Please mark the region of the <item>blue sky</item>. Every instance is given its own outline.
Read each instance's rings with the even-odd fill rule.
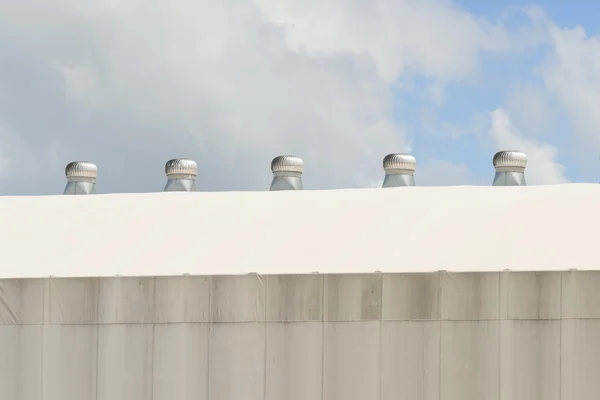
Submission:
[[[466,164],[474,174],[476,183],[485,183],[493,174],[490,153],[485,153],[477,135],[464,135],[458,140],[448,136],[427,134],[427,128],[421,123],[421,115],[426,114],[435,118],[437,132],[441,130],[440,123],[449,123],[473,132],[473,113],[488,113],[500,106],[504,106],[514,90],[524,86],[544,87],[536,70],[551,51],[545,44],[521,54],[505,56],[480,56],[481,80],[467,83],[463,81],[449,84],[445,87],[443,104],[436,104],[427,93],[427,85],[433,81],[421,77],[416,79],[414,91],[396,91],[396,117],[406,123],[413,137],[414,155],[420,159],[436,158]],[[580,0],[567,3],[558,1],[547,1],[535,3],[526,3],[514,0],[506,1],[493,0],[484,2],[468,0],[460,0],[459,4],[468,12],[495,21],[500,20],[507,25],[521,26],[526,19],[519,10],[525,7],[541,7],[557,26],[572,28],[580,25],[588,35],[596,35],[600,26],[600,4]],[[561,150],[555,160],[567,166],[566,176],[570,181],[581,182],[600,179],[600,159],[597,170],[590,169],[594,159],[584,166],[578,164],[578,152],[570,148],[568,133],[570,126],[569,118],[558,110],[553,129],[545,133],[545,139]]]
[[[559,25],[563,27],[573,27],[577,25],[581,25],[585,27],[587,32],[593,35],[598,33],[600,25],[600,5],[596,2],[580,0],[574,0],[569,2],[558,0],[550,0],[535,2],[530,2],[515,0],[490,0],[486,1],[468,0],[461,0],[458,3],[470,12],[479,15],[483,15],[491,19],[500,17],[505,10],[510,7],[536,6],[543,7],[550,17]]]
[[[4,4],[0,20],[0,195],[60,194],[64,185],[64,166],[72,160],[89,160],[99,165],[98,193],[160,191],[164,185],[164,162],[173,157],[189,157],[199,162],[198,190],[264,190],[270,182],[269,160],[280,154],[295,154],[305,159],[305,188],[310,189],[377,187],[383,178],[381,160],[387,153],[409,151],[417,157],[417,185],[488,185],[493,177],[492,157],[495,151],[512,148],[526,152],[530,161],[526,173],[529,185],[600,181],[600,115],[594,107],[600,103],[600,4],[589,2],[545,2],[449,0],[229,0],[218,4],[210,1],[58,0],[52,3],[34,0]],[[33,4],[39,12],[30,13]]]

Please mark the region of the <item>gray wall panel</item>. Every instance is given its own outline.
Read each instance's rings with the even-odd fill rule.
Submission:
[[[9,279],[7,280],[0,280],[0,325],[7,324],[39,324],[43,322],[44,286],[47,281],[40,279]]]
[[[450,272],[428,274],[384,274],[197,276],[129,278],[64,278],[0,280],[0,400],[163,400],[170,399],[219,400],[352,400],[356,399],[487,400],[542,400],[600,399],[600,272]]]
[[[76,400],[83,399],[96,400],[97,357],[98,345],[98,327],[94,325],[46,325],[43,331],[44,338],[43,345],[43,367],[44,373],[43,386],[44,400]]]
[[[265,392],[265,370],[266,360],[265,355],[266,327],[264,323],[246,322],[248,323],[212,323],[210,330],[209,379],[210,399],[229,400],[264,400]]]
[[[382,320],[440,320],[440,315],[441,273],[435,272],[436,273],[410,274],[383,274],[383,293],[382,316]]]
[[[571,271],[562,273],[562,318],[600,318],[600,289],[600,271]]]
[[[384,321],[382,325],[382,342],[381,346],[382,367],[381,371],[382,387],[382,400],[412,399],[429,400],[439,400],[441,322],[437,321],[410,321],[400,322]]]
[[[42,351],[43,329],[41,325],[21,326],[15,325],[0,326],[0,399],[21,400],[42,400]]]
[[[99,326],[98,337],[98,393],[97,400],[152,400],[153,324],[111,324]]]
[[[266,289],[265,278],[256,274],[247,274],[249,275],[229,276],[215,276],[211,277],[211,313],[210,318],[211,322],[246,322],[265,321],[265,305]]]
[[[184,323],[182,324],[157,324],[154,329],[153,370],[153,400],[208,400],[208,352],[209,348],[208,323]]]
[[[353,321],[369,321],[373,320],[377,321],[381,319],[382,299],[382,273],[375,273],[373,274],[351,274],[325,275],[324,294],[324,321],[330,322]]]
[[[490,400],[499,400],[499,321],[442,321],[441,359],[441,400],[477,400],[481,399]]]
[[[376,321],[350,322],[337,322],[325,323],[324,340],[323,400],[352,400],[379,399],[381,394],[380,375],[381,360],[380,355],[380,322]]]
[[[442,296],[441,317],[445,320],[482,320],[497,319],[499,316],[499,306],[500,274],[496,272],[482,273],[467,272],[463,273],[457,273],[443,272],[441,277],[442,291]]]
[[[323,386],[322,377],[323,349],[323,324],[319,322],[296,322],[292,323],[268,323],[267,330],[266,389],[266,400],[294,400],[321,399]]]
[[[210,277],[186,276],[180,276],[176,277],[156,277],[155,284],[155,321],[159,323],[188,322],[208,322],[210,313]]]
[[[44,305],[44,320],[46,324],[84,324],[97,323],[98,317],[99,280],[94,278],[53,278],[47,280]]]
[[[154,296],[155,286],[155,279],[151,277],[135,278],[137,277],[116,277],[114,278],[104,278],[100,280],[98,310],[100,323],[150,323],[154,322],[154,316],[155,300]]]
[[[595,400],[600,399],[600,320],[562,320],[562,344],[561,348],[562,362],[561,380],[562,400],[574,399],[581,400]]]
[[[501,341],[500,345],[501,355],[501,364],[500,368],[501,376],[501,400],[560,400],[560,350],[561,332],[560,321],[546,320],[532,321],[518,320],[501,321]]]
[[[317,274],[309,275],[275,275],[265,276],[267,290],[266,321],[323,321],[323,305],[324,283],[323,275]]]
[[[507,271],[502,273],[501,272],[500,293],[501,308],[500,315],[502,319],[561,319],[561,288],[562,272],[519,272]]]

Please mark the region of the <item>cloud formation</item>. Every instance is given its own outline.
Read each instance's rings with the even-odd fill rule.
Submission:
[[[600,153],[600,114],[597,109],[600,102],[600,38],[596,36],[588,37],[582,27],[577,27],[573,29],[563,29],[548,21],[548,30],[553,46],[553,50],[541,67],[540,71],[548,97],[560,104],[567,115],[571,132],[565,132],[579,155],[578,160],[584,168],[597,170],[598,157]]]
[[[443,186],[466,185],[472,185],[489,184],[491,180],[486,181],[475,176],[468,166],[464,164],[457,164],[444,160],[427,160],[424,164],[419,167],[418,181],[416,183],[420,186]]]
[[[0,184],[0,194],[61,193],[64,165],[75,158],[97,162],[99,169],[98,192],[161,190],[164,180],[162,165],[170,157],[190,157],[198,160],[200,187],[211,190],[265,189],[270,181],[269,162],[275,155],[293,153],[306,159],[306,188],[359,187],[380,176],[380,158],[388,152],[411,150],[406,129],[393,115],[393,85],[408,68],[433,78],[441,88],[444,80],[465,78],[477,68],[477,52],[507,49],[508,43],[504,28],[476,18],[446,0],[364,1],[339,0],[325,3],[312,1],[230,0],[215,3],[178,0],[159,2],[95,0],[83,1],[59,0],[52,3],[32,0],[4,4],[0,19],[0,124],[4,129],[3,154],[8,154]]]
[[[164,186],[163,162],[172,157],[189,157],[198,161],[200,190],[265,190],[270,182],[269,160],[278,154],[296,154],[306,161],[305,186],[310,189],[366,186],[382,177],[381,160],[386,153],[412,150],[412,140],[420,128],[399,122],[395,110],[395,95],[416,76],[423,77],[427,99],[437,105],[447,106],[451,86],[481,73],[481,54],[521,54],[533,47],[550,44],[551,55],[541,66],[542,86],[525,86],[487,119],[485,109],[472,109],[476,117],[467,130],[451,124],[429,127],[429,134],[465,140],[487,140],[497,145],[532,149],[530,183],[565,182],[564,168],[556,162],[556,148],[541,140],[551,102],[565,108],[574,127],[572,141],[581,143],[582,152],[600,151],[600,121],[593,108],[600,90],[600,46],[596,38],[587,38],[581,29],[564,30],[553,25],[538,9],[529,10],[530,23],[514,29],[473,15],[450,0],[334,0],[326,2],[288,0],[228,0],[221,2],[144,2],[140,0],[57,0],[51,4],[38,0],[5,3],[0,18],[0,194],[39,194],[60,193],[64,184],[63,165],[74,159],[86,159],[99,164],[98,192],[157,191]],[[419,161],[419,182],[434,184],[478,183],[480,179],[467,165],[448,163],[438,155]],[[535,158],[552,168],[550,173],[535,172]],[[492,136],[472,134],[486,130],[490,121]]]
[[[524,137],[521,134],[513,125],[508,115],[504,109],[499,108],[490,113],[490,135],[493,140],[496,150],[519,150],[525,152],[528,158],[528,163],[526,171],[526,175],[527,183],[535,185],[546,184],[560,184],[569,182],[565,175],[565,167],[556,161],[557,149],[551,145],[542,141]]]
[[[441,79],[458,79],[468,77],[477,68],[478,51],[502,51],[510,48],[510,38],[503,27],[474,16],[460,8],[454,2],[443,0],[333,0],[325,3],[318,0],[303,1],[255,0],[264,15],[285,29],[287,42],[292,49],[305,50],[313,54],[334,53],[368,54],[374,61],[380,76],[388,82],[393,82],[407,69],[413,69],[424,75]]]

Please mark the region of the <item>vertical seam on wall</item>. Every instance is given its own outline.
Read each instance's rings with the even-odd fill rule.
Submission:
[[[443,312],[443,281],[442,277],[443,271],[438,271],[438,284],[439,294],[438,299],[439,321],[439,332],[438,353],[439,351],[438,360],[438,400],[442,400],[442,348],[443,326],[443,320],[442,316]]]
[[[208,276],[208,317],[207,340],[207,344],[206,379],[206,399],[209,400],[210,398],[210,386],[211,354],[212,347],[211,342],[212,320],[212,276]]]
[[[379,328],[379,349],[378,347],[379,355],[379,361],[378,365],[379,369],[379,399],[382,400],[383,398],[383,363],[382,349],[383,333],[383,315],[384,311],[383,307],[384,291],[384,284],[383,273],[379,272],[381,285],[380,294],[380,305]]]
[[[564,272],[560,272],[560,292],[559,296],[560,300],[559,321],[559,393],[558,395],[559,399],[562,399],[562,383],[563,379],[562,368],[562,344],[563,322],[563,286]]]
[[[151,314],[152,316],[151,322],[152,320],[151,328],[152,326],[152,335],[151,344],[152,342],[151,350],[152,354],[151,355],[150,380],[150,398],[154,400],[154,385],[155,377],[154,379],[155,349],[156,319],[156,277],[152,277],[152,296],[153,297]]]
[[[40,326],[41,332],[41,344],[41,353],[40,357],[41,363],[40,370],[41,374],[40,379],[40,398],[43,400],[44,396],[44,342],[46,322],[46,296],[48,292],[47,288],[50,284],[52,278],[46,279],[43,287],[43,296],[42,325]],[[21,368],[22,366],[22,356],[21,359]],[[21,396],[22,394],[22,388],[21,390]]]
[[[264,338],[263,361],[263,399],[266,400],[267,398],[267,335],[268,330],[267,313],[267,308],[266,306],[268,302],[268,293],[267,276],[263,280],[257,273],[257,277],[264,289],[264,301],[262,305],[263,311],[263,322],[262,323],[264,327]]]
[[[498,396],[498,400],[500,400],[501,396],[502,388],[502,363],[503,359],[502,354],[502,341],[503,337],[502,324],[501,312],[502,290],[502,276],[503,272],[502,271],[498,273],[498,291],[497,314],[496,323],[497,323],[496,330],[497,338],[498,344],[497,342],[498,375],[498,390],[497,392]]]
[[[324,400],[324,393],[325,371],[325,317],[326,291],[325,289],[327,276],[326,274],[322,274],[322,285],[321,290],[322,294],[321,315],[321,326],[322,330],[321,335],[322,340],[321,341],[321,400]]]
[[[96,379],[95,386],[96,386],[95,390],[96,394],[95,399],[97,400],[99,397],[99,367],[100,369],[99,360],[99,355],[100,327],[100,305],[99,307],[100,299],[100,287],[103,281],[99,280],[95,280],[92,282],[97,282],[95,289],[95,303],[96,311],[95,315],[96,337],[96,351],[95,360],[96,366],[95,381]]]

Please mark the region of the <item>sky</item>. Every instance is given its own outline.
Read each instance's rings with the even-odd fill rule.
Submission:
[[[280,154],[293,154],[305,159],[304,185],[306,189],[377,187],[383,181],[382,158],[390,152],[409,152],[417,158],[416,185],[490,185],[494,174],[491,158],[498,150],[520,150],[528,154],[527,179],[529,185],[600,181],[600,19],[600,4],[582,0],[525,2],[517,0],[327,0],[194,0],[53,0],[0,0],[0,195],[51,195],[63,193],[65,164],[74,160],[88,160],[98,165],[97,193],[162,191],[165,182],[164,162],[180,156],[198,161],[197,187],[202,191],[267,190],[271,181],[270,160]]]

